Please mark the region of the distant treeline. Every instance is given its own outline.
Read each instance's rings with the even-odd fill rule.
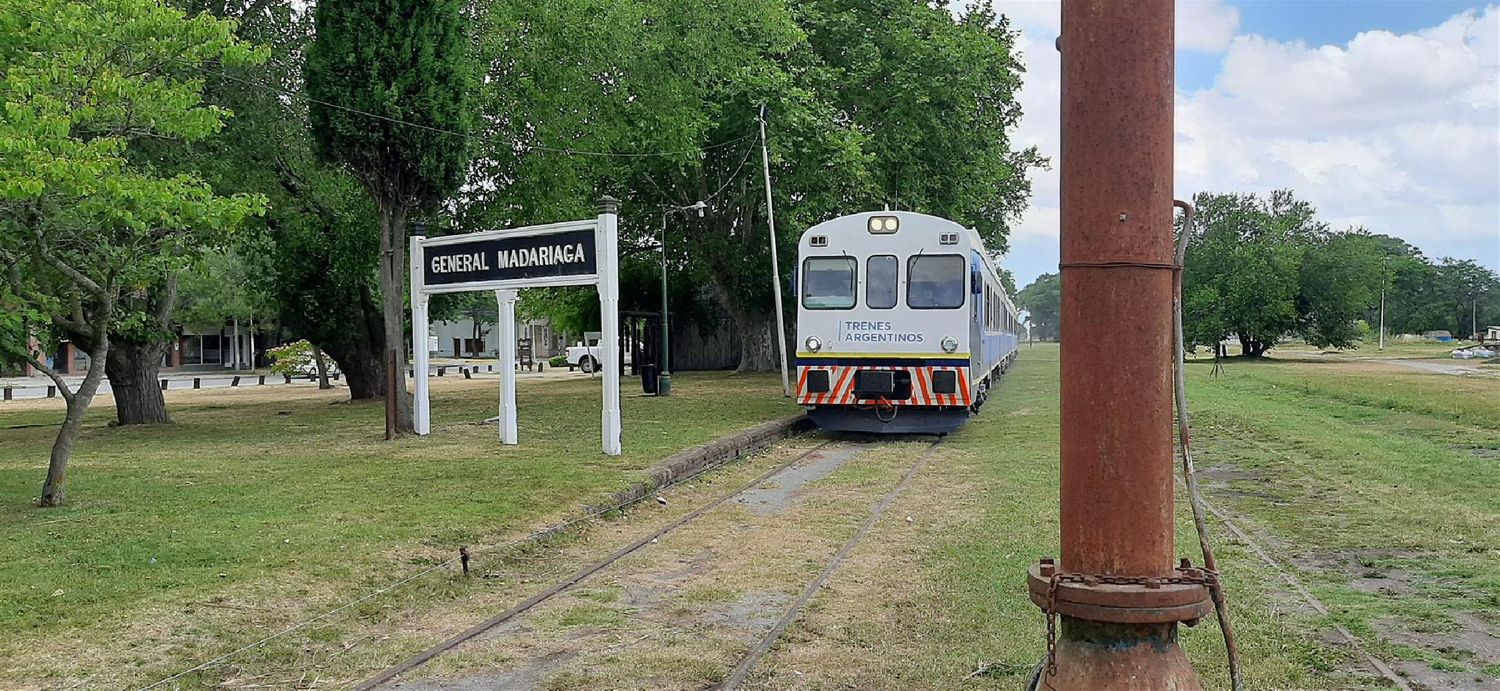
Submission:
[[[1188,346],[1210,346],[1230,337],[1239,340],[1245,355],[1258,358],[1284,336],[1295,335],[1318,347],[1349,348],[1378,328],[1383,289],[1387,333],[1420,333],[1440,329],[1465,338],[1488,324],[1500,323],[1500,275],[1472,260],[1432,259],[1400,238],[1370,233],[1361,227],[1336,230],[1316,218],[1316,210],[1289,190],[1277,190],[1269,195],[1200,193],[1194,200],[1198,213],[1191,235],[1184,277],[1185,329]],[[1030,312],[1034,338],[1057,338],[1061,296],[1060,275],[1046,273],[1018,293],[1018,303]]]

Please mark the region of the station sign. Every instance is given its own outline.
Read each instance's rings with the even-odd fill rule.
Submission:
[[[426,286],[518,281],[571,277],[576,278],[593,278],[598,270],[596,231],[591,228],[521,236],[509,235],[466,240],[449,244],[428,244],[423,259],[423,281]]]
[[[498,430],[502,445],[518,444],[516,389],[516,306],[519,290],[529,288],[594,285],[600,298],[601,335],[597,353],[602,372],[601,443],[605,455],[621,455],[618,253],[618,200],[603,197],[596,218],[431,238],[419,236],[410,238],[410,284],[412,300],[412,343],[426,344],[413,353],[414,384],[413,415],[417,434],[431,434],[430,355],[436,348],[429,334],[431,297],[436,294],[492,290],[497,301],[500,374]]]

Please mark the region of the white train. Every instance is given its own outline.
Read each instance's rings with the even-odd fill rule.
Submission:
[[[1003,289],[978,233],[946,219],[910,212],[868,212],[839,217],[810,228],[800,237],[796,288],[798,300],[796,375],[798,401],[821,428],[840,431],[945,434],[956,429],[985,402],[990,385],[1006,370],[1017,354],[1020,327],[1017,310]]]

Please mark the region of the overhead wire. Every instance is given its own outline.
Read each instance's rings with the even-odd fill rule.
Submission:
[[[492,138],[404,120],[314,98],[299,90],[290,90],[280,86],[236,76],[222,70],[206,67],[202,65],[171,58],[167,60],[207,76],[213,76],[287,97],[391,123],[461,138],[474,139],[504,146],[513,146],[517,143],[497,141]],[[623,158],[644,158],[684,156],[730,146],[755,138],[755,134],[751,133],[726,141],[694,148],[674,151],[618,152],[598,151],[568,147],[556,147],[539,144],[520,144],[526,149],[564,155]],[[17,13],[34,22],[47,21],[43,17],[18,9]],[[119,48],[129,48],[121,42],[109,41]],[[287,67],[284,63],[277,61],[278,66]]]
[[[236,76],[223,71],[199,66],[192,66],[196,71],[284,96],[358,115],[413,128],[456,137],[484,141],[505,146],[514,146],[514,142],[497,141],[493,138],[404,120],[314,98],[301,91],[292,91],[278,86]],[[753,138],[755,134],[748,134],[731,140],[689,149],[674,151],[628,152],[613,152],[597,151],[567,147],[556,147],[537,144],[520,144],[526,149],[566,155],[620,158],[645,158],[685,156],[709,150],[731,146]]]

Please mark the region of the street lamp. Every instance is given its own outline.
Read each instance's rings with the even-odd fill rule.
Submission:
[[[668,272],[665,240],[668,216],[675,212],[696,211],[699,218],[704,217],[708,204],[701,200],[690,205],[684,206],[667,205],[663,206],[661,235],[660,240],[661,264],[661,369],[658,380],[657,396],[666,396],[671,394],[671,378],[669,368],[669,355],[670,351],[668,317]]]

